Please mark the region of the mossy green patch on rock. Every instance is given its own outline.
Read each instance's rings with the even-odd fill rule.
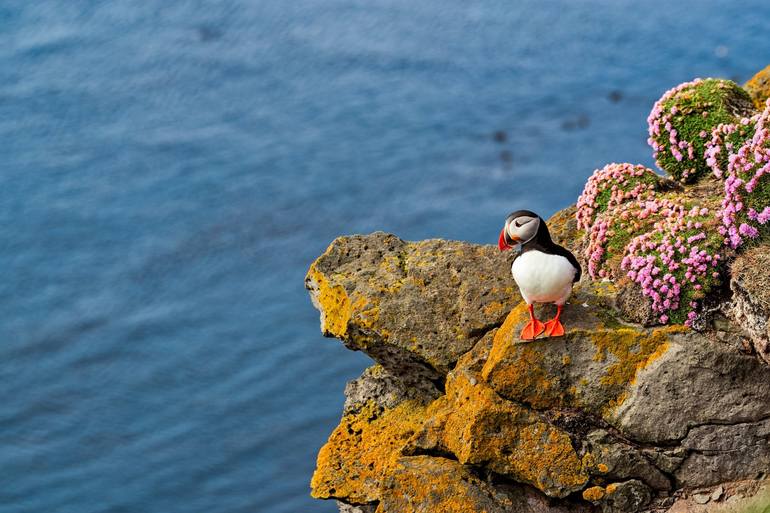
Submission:
[[[711,78],[697,80],[682,84],[666,92],[655,104],[648,118],[649,128],[649,142],[653,149],[657,165],[674,179],[686,183],[694,182],[707,174],[710,170],[704,156],[706,141],[710,139],[712,130],[720,124],[734,123],[754,113],[754,106],[747,92],[732,81]]]

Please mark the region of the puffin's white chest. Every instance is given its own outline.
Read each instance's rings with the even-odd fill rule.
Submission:
[[[564,304],[571,294],[573,281],[576,270],[569,261],[563,256],[548,254],[535,250],[531,250],[524,253],[514,260],[512,267],[512,275],[517,284],[524,299],[527,303],[549,303]]]

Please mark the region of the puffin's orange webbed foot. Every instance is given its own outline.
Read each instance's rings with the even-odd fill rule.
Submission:
[[[539,335],[543,333],[545,329],[545,325],[540,321],[536,319],[533,319],[525,325],[522,331],[520,336],[521,340],[533,340]]]
[[[566,333],[563,326],[559,319],[562,309],[562,305],[557,305],[557,311],[556,316],[552,320],[545,322],[545,333],[546,337],[555,337],[562,336]]]
[[[553,319],[545,323],[545,333],[546,337],[553,337],[564,336],[565,332],[564,328],[561,322],[557,319]]]
[[[544,324],[535,318],[533,309],[533,305],[529,305],[530,320],[524,327],[520,335],[521,340],[533,340],[539,335],[544,332],[545,328]]]

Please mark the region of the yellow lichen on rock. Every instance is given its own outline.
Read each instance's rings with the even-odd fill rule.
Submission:
[[[756,74],[749,80],[745,83],[744,87],[748,92],[753,102],[757,109],[763,109],[765,105],[765,101],[770,97],[770,66],[767,66]]]
[[[427,412],[428,419],[423,428],[415,437],[414,444],[424,449],[437,449],[450,452],[463,464],[483,465],[498,473],[509,476],[517,481],[531,484],[551,496],[563,497],[583,487],[588,479],[588,474],[567,433],[543,421],[528,409],[499,397],[486,383],[477,381],[461,372],[455,372],[448,378],[446,395],[433,402]]]
[[[511,496],[475,476],[467,467],[453,460],[426,456],[401,457],[384,485],[386,491],[375,513],[502,513],[510,511],[521,511],[522,504],[514,504]]]
[[[321,330],[326,335],[342,338],[346,336],[348,323],[352,314],[351,301],[342,285],[330,283],[326,276],[317,270],[314,263],[310,268],[306,277],[306,282],[312,285],[317,293],[311,296],[314,302],[318,303],[318,308],[321,313]]]
[[[319,453],[316,469],[311,482],[312,496],[316,498],[342,498],[349,502],[362,503],[379,500],[381,482],[392,470],[406,441],[421,427],[425,416],[425,406],[411,401],[405,401],[392,409],[382,411],[372,402],[366,403],[357,413],[344,416]]]
[[[593,308],[593,318],[580,318],[580,305],[570,306],[572,316],[564,337],[539,339],[532,341],[519,341],[518,330],[528,317],[526,304],[521,303],[512,310],[495,336],[493,346],[481,372],[481,378],[490,383],[493,389],[505,398],[521,402],[536,409],[567,408],[579,408],[604,416],[610,415],[627,397],[628,389],[635,384],[638,373],[667,352],[669,336],[688,330],[680,325],[651,330],[600,321],[596,313],[601,308]],[[590,291],[590,301],[598,301],[594,291]],[[611,310],[605,315],[612,320]],[[592,359],[586,359],[592,353]]]
[[[583,499],[591,502],[595,502],[601,500],[605,495],[605,489],[600,486],[595,486],[586,489],[582,493]]]
[[[483,333],[503,321],[506,314],[520,299],[510,277],[510,262],[493,246],[451,241],[434,240],[407,242],[388,234],[376,233],[337,238],[310,267],[305,282],[314,304],[320,312],[323,335],[341,339],[348,348],[364,351],[380,363],[393,369],[420,368],[432,374],[432,379],[441,379],[463,353],[468,351]]]
[[[560,406],[567,401],[554,376],[549,375],[543,365],[543,354],[536,342],[519,342],[517,328],[528,318],[527,305],[522,302],[512,310],[495,336],[492,349],[481,373],[482,379],[496,384],[506,390],[508,397],[526,398],[526,402],[536,408],[543,408]],[[509,358],[513,354],[517,355],[515,359]]]
[[[667,351],[667,338],[665,329],[655,330],[651,333],[629,328],[622,328],[609,331],[602,330],[591,334],[592,339],[597,351],[594,357],[594,361],[605,362],[609,359],[615,361],[606,370],[605,374],[600,379],[601,383],[607,385],[625,385],[633,383],[637,372]]]

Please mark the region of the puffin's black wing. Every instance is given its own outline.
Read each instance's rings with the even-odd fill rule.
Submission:
[[[553,253],[565,257],[572,265],[576,270],[575,275],[573,279],[573,283],[578,282],[582,275],[582,270],[580,265],[576,258],[570,251],[563,247],[559,245],[554,243],[553,247],[551,251]]]

